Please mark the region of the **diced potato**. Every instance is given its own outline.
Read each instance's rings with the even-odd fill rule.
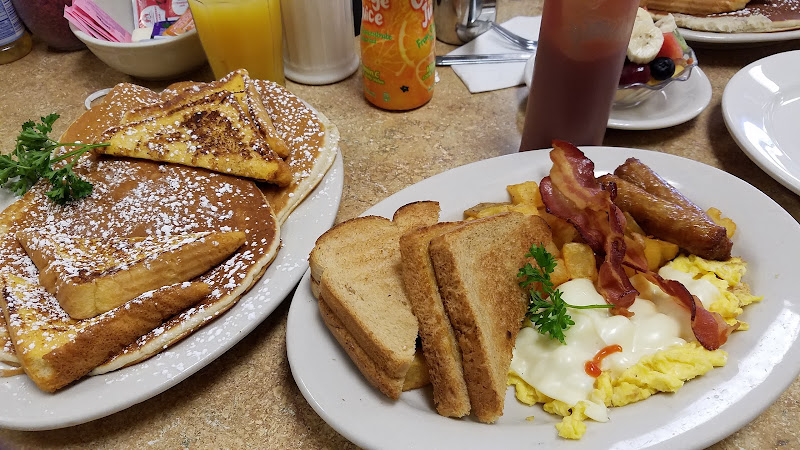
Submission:
[[[648,264],[648,270],[655,271],[668,262],[675,258],[680,248],[675,244],[657,239],[646,237],[644,239],[644,251]]]
[[[679,251],[679,246],[676,244],[664,241],[658,240],[660,246],[662,250],[662,266],[676,257]]]
[[[535,205],[531,204],[515,204],[511,206],[510,205],[509,210],[519,212],[528,215],[538,215],[539,211]]]
[[[646,235],[646,234],[632,216],[627,212],[623,212],[626,219],[626,234],[634,233],[638,233],[642,235]]]
[[[490,216],[510,211],[510,208],[514,205],[508,204],[501,204],[503,205],[498,205],[487,208],[482,210],[477,213],[477,218],[481,218]]]
[[[720,210],[712,207],[707,212],[707,213],[715,223],[726,228],[726,233],[728,238],[732,238],[735,232],[736,228],[736,224],[732,219],[728,218],[723,218]]]
[[[479,214],[486,209],[500,207],[504,205],[510,205],[510,203],[507,202],[503,203],[480,203],[464,211],[464,219],[474,219],[486,216],[480,216]]]
[[[421,349],[418,348],[415,353],[414,357],[405,378],[402,391],[407,391],[416,389],[425,386],[430,383],[428,366]]]
[[[596,264],[596,259],[593,251],[587,244],[572,242],[563,244],[562,253],[566,268],[569,274],[570,279],[583,278],[591,279],[596,282],[598,274]]]
[[[548,224],[551,228],[555,245],[560,248],[565,244],[563,243],[572,242],[578,240],[579,235],[575,227],[566,221],[548,213],[540,211],[540,215]]]
[[[560,258],[556,258],[556,265],[554,269],[554,272],[549,275],[554,286],[557,286],[561,284],[570,280],[570,275],[565,263],[564,259]]]
[[[538,208],[544,206],[541,197],[538,184],[533,181],[529,181],[523,183],[507,186],[507,190],[511,197],[512,204],[524,204],[533,205]]]

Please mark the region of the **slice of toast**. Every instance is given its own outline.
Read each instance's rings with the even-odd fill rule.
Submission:
[[[255,85],[255,80],[251,79],[246,69],[237,69],[219,80],[208,83],[189,83],[184,87],[177,87],[161,97],[166,97],[165,102],[157,102],[125,113],[122,120],[123,123],[137,122],[150,118],[161,116],[183,105],[189,105],[215,93],[224,92],[233,93],[244,113],[245,120],[253,123],[262,138],[266,140],[269,148],[282,158],[288,157],[290,153],[289,147],[276,130],[270,117],[267,112],[262,98]]]
[[[520,213],[505,213],[473,221],[431,240],[429,251],[439,287],[448,315],[457,335],[472,412],[481,422],[494,423],[503,413],[507,377],[516,337],[527,308],[528,300],[526,292],[518,285],[517,273],[526,261],[525,255],[532,245],[542,243],[552,248],[551,230],[539,216],[527,216]]]
[[[108,142],[110,146],[97,148],[98,153],[168,162],[203,168],[219,172],[251,178],[276,184],[280,186],[287,186],[293,180],[289,165],[271,149],[235,92],[221,90],[188,102],[169,103],[165,106],[163,114],[109,128],[100,138],[99,142]]]
[[[450,231],[462,225],[462,222],[445,222],[413,230],[400,237],[400,249],[402,257],[402,270],[404,285],[414,313],[418,320],[422,347],[428,367],[433,391],[434,403],[440,415],[451,417],[460,417],[470,414],[470,403],[461,360],[461,354],[455,334],[441,298],[428,250],[431,239]]]
[[[320,302],[320,310],[326,324],[370,383],[390,398],[397,399],[402,391],[404,380],[414,358],[418,326],[402,284],[399,243],[400,236],[408,230],[421,226],[430,225],[438,221],[439,208],[436,202],[418,202],[400,208],[395,214],[393,220],[374,216],[355,218],[335,226],[319,238],[309,258],[312,276],[312,287]]]
[[[0,276],[2,287],[0,301],[15,347],[17,356],[26,374],[44,391],[53,392],[77,380],[144,334],[160,325],[162,321],[193,305],[209,294],[210,288],[206,283],[184,283],[168,286],[144,294],[119,307],[91,319],[77,320],[71,318],[61,310],[56,300],[33,279],[27,279],[4,271]]]
[[[32,227],[16,233],[17,238],[39,271],[39,281],[46,290],[55,296],[63,309],[74,319],[86,319],[115,308],[143,293],[168,285],[190,280],[206,272],[227,258],[243,244],[246,237],[242,231],[220,232],[201,232],[167,236],[91,238],[83,238],[62,234],[50,235]]]

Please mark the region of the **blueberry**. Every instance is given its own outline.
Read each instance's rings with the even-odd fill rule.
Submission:
[[[675,72],[675,63],[670,57],[658,57],[649,63],[651,76],[656,80],[661,81],[671,78]]]

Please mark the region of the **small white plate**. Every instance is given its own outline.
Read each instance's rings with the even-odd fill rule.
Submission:
[[[709,79],[700,67],[695,67],[690,77],[685,81],[672,82],[661,90],[653,94],[637,106],[626,108],[612,107],[608,123],[608,128],[627,130],[649,130],[665,128],[684,123],[694,118],[702,112],[709,105],[712,95],[712,89]]]
[[[704,209],[714,205],[738,224],[732,252],[749,262],[746,279],[754,293],[765,296],[763,302],[747,307],[742,319],[750,324],[750,330],[734,333],[723,348],[730,355],[727,364],[689,382],[674,394],[659,394],[641,402],[611,410],[609,423],[586,422],[587,431],[582,440],[575,442],[558,438],[554,425],[558,420],[537,407],[525,407],[514,398],[512,388],[507,389],[504,414],[494,425],[481,424],[470,418],[456,420],[437,415],[429,388],[402,393],[398,401],[391,401],[369,385],[323,323],[311,291],[308,274],[301,280],[291,304],[287,324],[287,351],[292,374],[307,401],[329,425],[360,447],[388,449],[429,448],[621,449],[644,448],[670,449],[704,448],[722,439],[753,420],[781,394],[800,372],[800,302],[797,295],[796,270],[796,249],[800,247],[800,225],[774,201],[753,186],[725,172],[697,162],[664,153],[622,148],[588,147],[583,150],[595,162],[596,174],[611,172],[628,157],[639,158]],[[439,200],[442,220],[460,220],[464,210],[480,202],[507,201],[506,185],[531,180],[539,181],[552,167],[548,151],[529,151],[481,161],[441,173],[394,194],[365,213],[389,217],[403,204],[421,200]]]
[[[685,81],[674,81],[661,90],[651,95],[648,99],[636,106],[627,108],[620,108],[612,107],[607,126],[609,128],[627,130],[650,130],[670,127],[689,121],[701,113],[709,105],[712,94],[712,89],[709,79],[700,67],[695,67],[690,77]],[[531,58],[526,64],[524,77],[527,85],[530,86],[535,59]]]
[[[287,219],[281,230],[282,246],[261,279],[231,309],[215,320],[196,331],[174,346],[143,362],[107,374],[85,378],[53,394],[40,391],[28,377],[22,375],[0,379],[0,427],[23,430],[46,430],[76,425],[106,416],[148,399],[172,387],[213,361],[237,343],[273,312],[278,305],[291,293],[307,267],[307,258],[317,237],[333,224],[341,200],[343,184],[343,167],[340,153],[333,165],[320,183]],[[0,207],[4,208],[17,198],[3,189],[0,193]]]
[[[722,99],[722,108],[725,124],[737,143],[752,161],[776,180],[794,192],[800,195],[800,76],[800,51],[791,51],[773,55],[754,62],[737,72],[726,85]]]
[[[679,31],[686,41],[696,43],[720,45],[733,45],[737,46],[742,45],[753,45],[800,39],[800,30],[792,30],[775,32],[755,33],[721,33],[701,31],[680,28]]]

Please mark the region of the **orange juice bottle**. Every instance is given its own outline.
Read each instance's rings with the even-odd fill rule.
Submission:
[[[435,29],[433,22],[433,0],[363,0],[361,34],[362,70],[365,96],[368,101],[381,108],[389,110],[409,110],[424,105],[432,98],[435,79],[435,55],[434,51]]]

